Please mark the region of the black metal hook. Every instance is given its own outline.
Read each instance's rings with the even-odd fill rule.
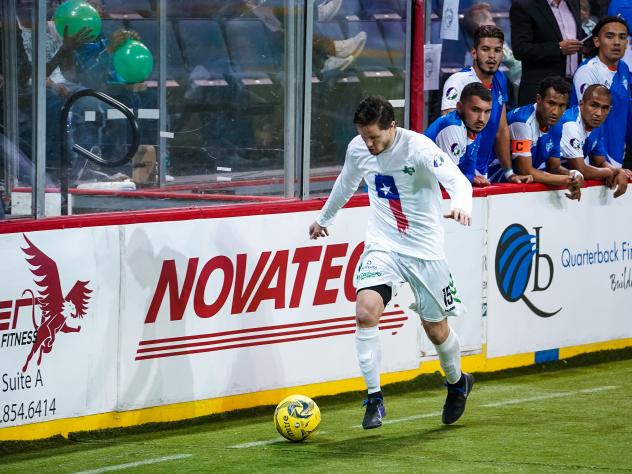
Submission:
[[[107,160],[97,155],[77,144],[73,144],[72,149],[79,154],[89,160],[107,167],[115,167],[129,162],[137,152],[140,142],[140,137],[138,123],[134,115],[132,110],[120,102],[104,93],[90,89],[84,89],[73,94],[67,99],[61,111],[60,129],[61,143],[60,145],[61,149],[60,184],[62,201],[61,206],[61,215],[68,215],[68,188],[70,161],[67,147],[68,123],[68,119],[71,107],[75,102],[83,97],[91,96],[96,98],[124,114],[130,125],[132,130],[132,142],[128,147],[127,153],[121,158],[114,160]]]

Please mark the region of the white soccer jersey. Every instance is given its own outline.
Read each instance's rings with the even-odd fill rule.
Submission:
[[[460,98],[461,93],[464,87],[469,84],[475,82],[481,82],[473,68],[469,68],[469,69],[452,74],[446,81],[443,88],[441,110],[456,109],[456,105]]]
[[[611,70],[596,56],[586,62],[578,68],[573,77],[573,85],[578,102],[582,97],[585,90],[589,85],[596,84],[601,84],[610,89],[613,83],[613,79],[618,70]]]
[[[452,197],[452,208],[459,208],[470,214],[472,209],[472,187],[449,156],[440,150],[429,138],[409,130],[397,128],[395,138],[391,146],[377,156],[373,156],[368,150],[361,136],[356,136],[349,144],[343,168],[335,183],[330,195],[317,220],[318,224],[325,227],[330,225],[339,209],[346,203],[357,189],[363,177],[367,185],[371,209],[365,241],[367,248],[375,247],[428,260],[439,260],[445,258],[443,245],[444,235],[439,181]]]

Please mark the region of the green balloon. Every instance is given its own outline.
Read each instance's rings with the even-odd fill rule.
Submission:
[[[127,40],[113,53],[113,65],[116,72],[120,78],[127,83],[139,83],[145,81],[149,76],[153,69],[153,57],[151,51],[141,42],[134,40]]]
[[[54,22],[58,33],[63,38],[65,28],[67,27],[67,34],[71,36],[77,34],[82,28],[86,28],[91,31],[91,37],[97,37],[100,33],[102,24],[100,15],[94,7],[82,0],[68,0],[60,5],[56,10],[54,16]]]

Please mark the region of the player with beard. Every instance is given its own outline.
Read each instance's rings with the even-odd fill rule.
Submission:
[[[477,156],[481,140],[481,132],[487,124],[492,110],[492,93],[479,82],[472,82],[465,86],[456,105],[456,110],[440,117],[432,123],[423,134],[435,142],[445,153],[452,158],[462,172],[474,186],[484,186],[490,184],[485,177],[475,174]]]
[[[358,106],[353,119],[359,134],[349,144],[343,168],[318,218],[309,227],[310,239],[325,237],[336,214],[358,189],[363,178],[368,188],[370,212],[365,241],[365,248],[356,276],[357,297],[356,306],[356,348],[359,365],[368,389],[365,414],[362,424],[364,429],[379,428],[386,413],[380,383],[381,349],[378,324],[386,306],[402,284],[408,282],[415,296],[417,310],[426,333],[437,351],[441,366],[446,374],[448,392],[441,419],[446,424],[454,423],[462,414],[474,381],[472,375],[461,372],[461,356],[458,338],[447,322],[447,316],[458,316],[466,311],[459,297],[446,260],[443,246],[444,234],[442,217],[453,219],[463,225],[469,225],[472,206],[472,187],[451,159],[426,136],[396,126],[392,104],[381,97],[367,97]],[[444,215],[441,210],[440,182],[452,198],[450,212]]]
[[[569,171],[560,164],[560,142],[563,128],[558,123],[567,108],[570,91],[570,85],[566,80],[560,77],[548,77],[540,82],[536,96],[536,103],[523,106],[513,110],[507,114],[511,140],[511,148],[513,167],[516,173],[532,175],[535,182],[553,186],[566,186],[569,191],[566,197],[579,200],[581,195],[580,189],[584,178],[578,170]],[[494,172],[490,167],[490,173]]]
[[[606,86],[599,84],[592,84],[585,89],[580,104],[567,110],[560,121],[562,128],[562,138],[560,144],[561,157],[567,168],[579,170],[586,179],[603,179],[608,186],[615,189],[614,195],[615,199],[626,192],[628,181],[628,176],[624,170],[611,164],[606,157],[606,150],[604,144],[604,124],[611,109],[612,95]]]
[[[531,176],[515,174],[512,168],[509,151],[510,138],[506,115],[506,103],[508,98],[507,85],[507,80],[503,73],[498,70],[503,58],[503,49],[504,35],[501,29],[493,25],[482,25],[474,32],[474,43],[471,52],[473,59],[473,66],[465,68],[449,77],[444,84],[442,102],[442,114],[446,114],[456,109],[456,104],[464,87],[468,84],[474,82],[480,82],[492,92],[492,112],[488,123],[481,133],[481,139],[476,168],[476,174],[482,176],[488,184],[488,166],[497,160],[500,164],[503,172],[498,176],[489,176],[489,179],[499,181],[503,178],[510,182],[519,183],[533,181]]]
[[[632,148],[632,108],[630,100],[630,71],[626,63],[621,60],[625,54],[628,38],[628,26],[622,18],[613,16],[604,18],[597,23],[592,32],[589,57],[577,70],[573,79],[574,88],[571,103],[575,105],[590,84],[601,84],[608,88],[612,96],[612,107],[603,126],[603,139],[605,151],[608,160],[614,167],[621,167],[623,162],[626,144],[629,152]],[[629,178],[632,174],[630,170],[625,170]]]

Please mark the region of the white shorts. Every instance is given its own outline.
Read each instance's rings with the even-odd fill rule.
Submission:
[[[458,316],[466,313],[466,308],[461,300],[445,260],[425,260],[392,252],[372,249],[364,252],[360,261],[360,265],[355,276],[357,290],[384,284],[391,286],[394,297],[403,283],[409,283],[415,298],[416,310],[424,321],[433,322],[440,322],[448,316]]]

